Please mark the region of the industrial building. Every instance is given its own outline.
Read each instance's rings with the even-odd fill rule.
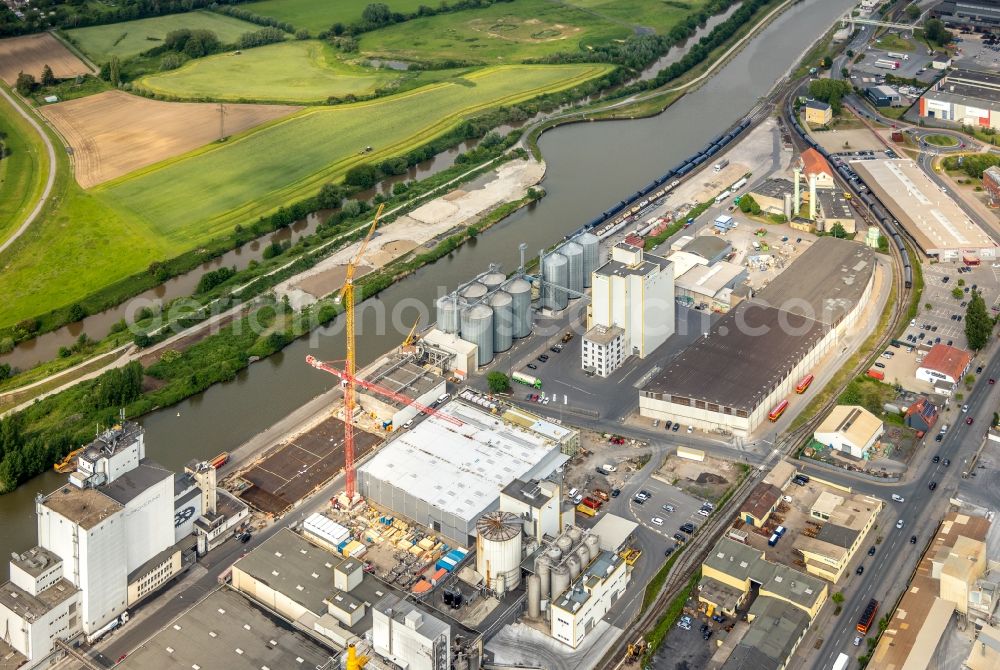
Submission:
[[[764,213],[785,214],[786,196],[792,196],[795,190],[793,183],[789,180],[784,178],[772,178],[764,181],[753,189],[749,193]]]
[[[552,637],[576,649],[624,593],[629,581],[628,565],[618,554],[602,550],[599,555],[582,569],[581,573],[559,597],[554,597],[551,606],[550,624]]]
[[[833,408],[814,433],[814,440],[828,448],[848,454],[857,459],[868,459],[878,444],[878,441],[884,433],[884,427],[881,420],[863,407],[847,405],[838,405]]]
[[[901,105],[901,97],[897,90],[885,85],[877,85],[865,88],[865,95],[872,103],[875,107],[894,107]]]
[[[402,395],[420,405],[428,406],[446,391],[446,378],[429,365],[420,365],[415,355],[399,352],[385,356],[374,365],[368,367],[360,377],[365,381]],[[393,426],[397,428],[416,416],[419,410],[411,403],[393,399],[379,392],[369,392],[361,387],[358,395],[359,403],[362,409],[382,422],[383,427]]]
[[[988,568],[991,562],[986,555],[987,537],[991,522],[986,518],[961,512],[948,512],[919,563],[912,579],[871,656],[874,667],[927,669],[935,655],[935,650],[957,614],[969,629],[984,627],[993,624],[1000,587],[996,577]],[[978,643],[974,643],[971,658],[983,651]]]
[[[804,106],[806,123],[815,126],[821,126],[829,124],[832,120],[832,107],[827,103],[817,100],[808,100]]]
[[[561,487],[559,483],[547,480],[527,480],[515,479],[500,492],[500,511],[515,514],[521,521],[524,534],[540,544],[544,541],[545,536],[556,537],[564,531],[565,527],[573,518],[572,514],[563,515]]]
[[[829,233],[835,225],[840,225],[848,235],[854,235],[857,231],[856,220],[850,205],[843,192],[830,188],[816,192],[817,215],[816,220],[819,230]]]
[[[592,272],[592,296],[587,318],[588,331],[584,336],[584,353],[582,363],[585,370],[596,371],[597,366],[593,364],[604,356],[615,356],[614,349],[620,346],[625,358],[634,355],[645,358],[670,337],[675,332],[674,289],[674,267],[668,260],[651,254],[646,254],[641,248],[620,242],[612,249],[610,261]],[[620,337],[616,337],[613,327],[621,329]],[[608,375],[615,370],[607,365]]]
[[[931,8],[929,13],[931,17],[937,18],[951,26],[968,29],[990,30],[1000,27],[1000,0],[944,0]]]
[[[766,287],[719,319],[707,334],[670,361],[640,392],[640,412],[643,417],[676,421],[708,431],[722,430],[744,437],[750,436],[780,401],[792,393],[800,380],[854,328],[873,291],[875,258],[869,247],[825,236],[813,244]]]
[[[836,584],[846,572],[850,563],[866,541],[883,507],[881,500],[870,496],[858,494],[839,495],[824,490],[810,509],[810,519],[825,522],[813,537],[801,533],[795,538],[794,547],[803,557],[807,572]]]
[[[758,597],[746,613],[750,626],[722,666],[720,670],[784,670],[797,649],[810,625],[810,617],[800,609],[781,600],[768,597]]]
[[[125,670],[189,670],[193,668],[239,670],[298,668],[312,670],[334,670],[340,666],[334,655],[305,635],[277,622],[271,614],[253,605],[237,593],[227,589],[219,589],[204,598],[130,653],[115,667]]]
[[[809,148],[801,153],[800,158],[802,165],[801,173],[807,183],[815,180],[815,188],[822,189],[831,189],[835,187],[833,169],[822,155],[815,148]]]
[[[719,312],[726,312],[740,302],[745,294],[737,289],[745,284],[748,278],[748,269],[742,266],[724,261],[720,261],[710,266],[697,265],[675,280],[675,294],[678,300],[684,300],[690,303],[707,305],[709,309]]]
[[[934,385],[939,390],[942,384],[949,390],[953,390],[965,375],[972,363],[972,353],[943,343],[933,345],[916,369],[916,378]]]
[[[732,253],[733,249],[732,245],[727,239],[714,235],[706,235],[698,235],[683,245],[682,251],[694,255],[703,259],[709,266],[723,260]],[[684,273],[678,273],[674,276],[680,276]]]
[[[484,513],[498,509],[501,491],[514,480],[543,479],[569,458],[561,452],[564,445],[579,444],[574,439],[574,431],[536,418],[529,425],[522,412],[510,417],[494,415],[458,401],[451,401],[409,430],[400,432],[358,471],[359,490],[370,502],[431,529],[453,545],[468,546],[475,533],[475,523]]]
[[[625,337],[625,330],[617,326],[608,327],[598,325],[589,329],[585,334],[582,340],[582,368],[600,377],[605,378],[609,376],[623,364],[626,358]]]
[[[991,237],[974,222],[968,216],[951,197],[936,185],[911,159],[881,159],[850,162],[851,166],[915,241],[924,255],[936,257],[940,261],[959,261],[965,259],[991,260],[998,257],[998,247]]]
[[[748,524],[758,528],[762,528],[781,501],[782,492],[779,487],[765,482],[760,482],[753,489],[741,507],[738,516]]]
[[[447,623],[419,609],[413,604],[394,594],[387,594],[373,606],[372,637],[372,649],[382,657],[400,667],[409,670],[451,670],[451,628]]]
[[[232,528],[246,517],[248,509],[227,493],[216,491],[215,468],[203,463],[191,463],[184,474],[176,475],[146,458],[143,429],[136,424],[126,423],[106,431],[83,449],[68,483],[47,496],[36,497],[38,546],[11,558],[11,580],[0,586],[0,629],[20,631],[7,642],[28,660],[28,667],[34,667],[52,652],[54,639],[71,639],[82,633],[92,640],[127,618],[127,609],[144,600],[189,566],[202,554],[232,535]]]
[[[1000,127],[1000,75],[995,73],[975,70],[957,69],[948,73],[926,91],[919,100],[919,115],[923,118],[952,122],[957,124],[996,129]]]

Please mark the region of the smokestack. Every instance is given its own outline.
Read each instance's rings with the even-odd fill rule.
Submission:
[[[794,199],[793,203],[794,207],[794,211],[797,215],[801,208],[801,192],[800,188],[801,170],[798,166],[794,168]]]
[[[815,221],[816,219],[816,175],[814,174],[809,176],[809,219]]]

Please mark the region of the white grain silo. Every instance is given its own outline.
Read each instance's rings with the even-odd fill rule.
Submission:
[[[583,568],[589,565],[591,560],[589,548],[582,542],[575,550],[575,552],[580,561]]]
[[[548,600],[550,592],[550,574],[553,563],[546,553],[536,557],[535,564],[535,571],[540,581],[540,597]]]
[[[570,581],[570,573],[568,568],[564,565],[557,565],[552,568],[551,575],[552,579],[551,584],[551,600],[554,601],[569,587]]]
[[[581,562],[577,555],[573,553],[565,559],[564,564],[568,569],[571,580],[576,580],[580,575],[582,568]]]
[[[510,512],[495,511],[482,516],[477,522],[477,554],[476,559],[477,571],[485,578],[487,589],[501,594],[520,585],[520,565],[522,549],[522,530],[523,522],[519,516]]]
[[[541,612],[540,578],[536,575],[530,575],[527,580],[527,585],[528,615],[532,618],[536,619],[540,618]]]
[[[587,534],[584,540],[584,544],[589,551],[590,560],[592,561],[596,559],[600,553],[600,539],[598,535],[594,534]]]

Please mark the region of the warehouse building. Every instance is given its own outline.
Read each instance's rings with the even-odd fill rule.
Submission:
[[[794,387],[854,327],[873,292],[875,256],[866,246],[823,236],[767,286],[718,320],[709,332],[669,362],[640,392],[640,412],[643,417],[676,421],[708,431],[722,430],[747,438],[763,422],[777,403],[794,392]]]
[[[793,546],[795,550],[802,554],[807,572],[836,584],[846,572],[853,558],[866,542],[870,531],[875,526],[877,518],[883,507],[881,500],[871,496],[856,494],[841,495],[823,491],[810,510],[811,519],[824,522],[817,534],[811,537],[805,534],[797,535]]]
[[[724,259],[734,250],[730,242],[724,238],[716,235],[699,235],[690,241],[682,247],[683,252],[702,258],[709,266]],[[677,273],[678,276],[683,273]]]
[[[766,597],[760,597],[754,601],[747,613],[750,625],[720,670],[784,670],[797,649],[810,625],[809,616],[800,609],[778,599]]]
[[[881,420],[863,407],[847,405],[837,405],[827,416],[814,433],[815,441],[834,450],[846,453],[857,459],[869,458],[884,432],[884,427]]]
[[[587,315],[587,325],[581,362],[583,369],[596,373],[599,366],[594,363],[603,357],[605,376],[612,373],[624,360],[633,355],[646,358],[675,332],[674,289],[674,266],[669,260],[644,252],[642,248],[621,243],[612,248],[610,261],[593,272],[591,300]],[[619,335],[613,328],[622,330]]]
[[[452,545],[469,546],[475,533],[475,521],[485,513],[498,509],[501,491],[515,479],[543,479],[569,458],[561,452],[563,444],[572,444],[574,431],[537,419],[529,427],[501,416],[497,416],[457,401],[451,401],[410,429],[399,434],[358,470],[360,492],[372,503],[430,529]]]
[[[950,196],[939,188],[911,159],[883,159],[879,160],[851,161],[851,165],[868,186],[915,241],[925,255],[935,257],[940,261],[957,261],[967,258],[990,260],[997,258],[1000,252],[994,240],[974,222],[968,216]]]
[[[991,30],[1000,27],[1000,0],[944,0],[931,8],[930,15],[943,21],[951,26],[968,29]]]
[[[764,213],[784,214],[786,196],[793,196],[795,189],[793,184],[790,180],[783,178],[771,178],[761,183],[753,189],[749,193]]]
[[[945,75],[922,95],[919,101],[919,117],[985,128],[1000,129],[1000,75],[995,73],[961,69],[956,69]]]
[[[901,105],[901,99],[898,91],[888,86],[882,85],[868,87],[865,91],[866,97],[877,107],[892,107]]]
[[[829,233],[835,225],[839,224],[848,235],[854,235],[857,231],[856,220],[850,205],[843,192],[832,188],[816,191],[817,203],[817,222],[821,231]]]
[[[677,299],[690,303],[707,305],[710,310],[725,313],[741,301],[742,293],[733,290],[747,282],[748,272],[745,267],[724,261],[720,261],[710,266],[697,265],[675,281],[675,292]]]
[[[744,522],[757,528],[762,528],[781,501],[782,491],[779,487],[761,481],[755,487],[741,507],[738,515]]]

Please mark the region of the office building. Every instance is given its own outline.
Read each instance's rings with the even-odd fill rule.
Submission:
[[[943,382],[953,387],[959,383],[970,367],[972,362],[972,356],[970,352],[942,343],[933,345],[916,370],[916,378],[920,380],[935,384]]]

